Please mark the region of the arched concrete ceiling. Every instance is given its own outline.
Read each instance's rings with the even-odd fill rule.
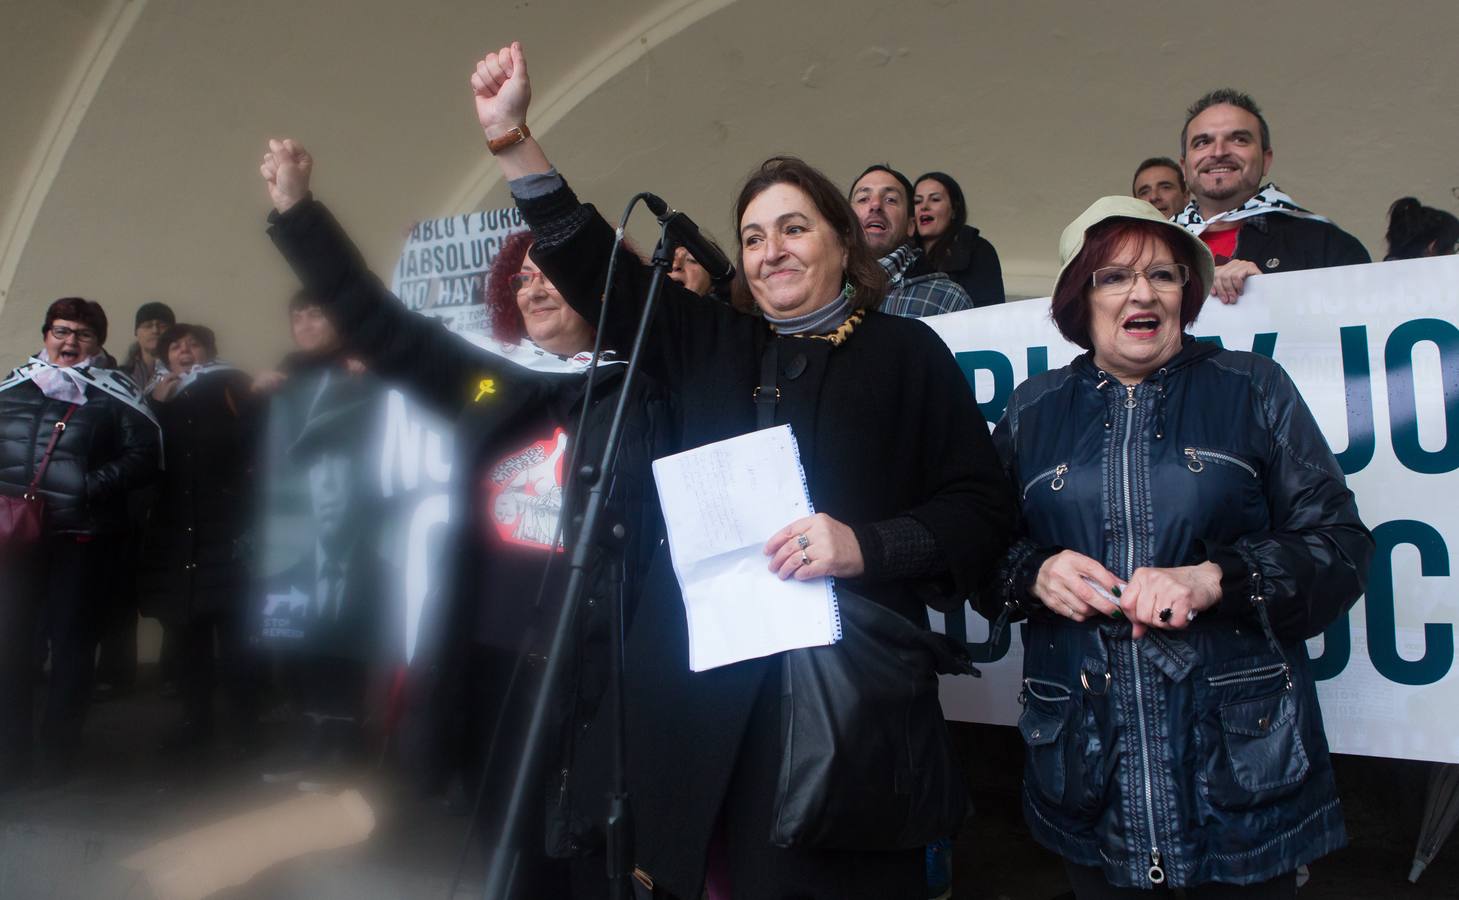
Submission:
[[[533,68],[535,131],[581,194],[615,215],[632,191],[651,187],[724,238],[736,183],[764,156],[782,151],[804,156],[844,182],[870,161],[887,160],[910,174],[939,167],[961,177],[977,224],[1001,251],[1011,292],[1035,294],[1048,290],[1058,230],[1096,195],[1125,191],[1133,165],[1147,155],[1175,152],[1184,106],[1209,87],[1230,84],[1251,91],[1265,107],[1275,135],[1274,180],[1301,202],[1335,219],[1379,253],[1387,203],[1405,193],[1453,210],[1459,123],[1459,16],[1442,0],[1395,4],[1232,0],[1217,7],[1142,0],[1029,4],[1015,0],[821,0],[648,0],[472,2],[464,0],[252,0],[10,0],[0,6],[1,113],[7,125],[0,158],[0,360],[8,366],[33,350],[43,306],[57,295],[82,294],[104,301],[116,323],[110,349],[121,354],[136,305],[152,297],[172,301],[182,315],[216,325],[231,357],[264,364],[283,348],[280,305],[291,281],[261,232],[266,203],[255,171],[265,137],[291,133],[317,152],[317,186],[382,271],[393,261],[408,223],[418,218],[508,203],[474,122],[465,81],[475,57],[513,37],[523,40]]]

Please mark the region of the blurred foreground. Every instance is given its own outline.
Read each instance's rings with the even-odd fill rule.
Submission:
[[[77,777],[59,788],[19,790],[0,797],[0,898],[7,900],[142,900],[156,896],[141,873],[125,868],[121,861],[163,840],[237,814],[299,797],[294,783],[266,785],[259,776],[273,758],[288,752],[302,725],[285,719],[264,726],[272,749],[261,757],[238,759],[221,740],[211,752],[176,756],[157,749],[157,741],[177,719],[176,701],[158,697],[155,672],[145,669],[135,693],[93,706]],[[348,782],[365,796],[377,820],[372,835],[361,844],[306,855],[266,870],[246,885],[211,895],[229,900],[445,898],[466,822],[440,799],[422,799],[403,781],[367,767]],[[1447,847],[1414,886],[1406,881],[1423,807],[1427,764],[1343,756],[1335,759],[1349,825],[1350,847],[1314,866],[1310,883],[1298,893],[1303,900],[1394,897],[1424,900],[1459,897],[1459,845]],[[1051,900],[1068,891],[1059,861],[1029,840],[1017,803],[1021,752],[1015,730],[954,723],[954,739],[968,766],[978,815],[957,841],[954,858],[955,896],[959,900]],[[473,847],[458,898],[478,896],[482,861]]]

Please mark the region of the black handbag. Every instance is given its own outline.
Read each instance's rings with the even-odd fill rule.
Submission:
[[[838,643],[783,653],[781,712],[784,737],[771,839],[776,846],[860,850],[912,849],[955,834],[964,820],[968,801],[963,776],[952,757],[938,693],[938,674],[977,674],[965,646],[921,627],[878,603],[837,587],[843,636]]]
[[[840,642],[782,653],[781,718],[783,741],[770,840],[775,846],[878,851],[918,848],[957,832],[968,806],[965,783],[950,751],[944,717],[938,697],[938,674],[978,674],[964,644],[926,629],[875,602],[838,586],[836,592],[842,629]],[[759,428],[771,427],[778,398],[778,342],[772,335],[762,357],[760,385],[754,393]]]

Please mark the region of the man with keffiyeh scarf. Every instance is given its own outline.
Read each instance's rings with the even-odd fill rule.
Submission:
[[[1218,263],[1212,293],[1224,303],[1235,303],[1243,291],[1245,278],[1256,274],[1368,263],[1372,257],[1358,240],[1323,217],[1304,209],[1270,183],[1263,184],[1273,157],[1269,126],[1251,96],[1225,87],[1208,93],[1189,108],[1181,136],[1181,162],[1192,200],[1173,220],[1201,238],[1210,248]]]

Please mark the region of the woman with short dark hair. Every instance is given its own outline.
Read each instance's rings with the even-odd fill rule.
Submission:
[[[1051,314],[1062,335],[1088,351],[1069,365],[1031,378],[1015,389],[994,436],[1022,505],[1020,536],[978,602],[999,633],[1010,620],[1027,617],[1020,730],[1027,746],[1023,808],[1035,840],[1062,856],[1079,899],[1145,896],[1150,888],[1185,888],[1191,898],[1293,897],[1296,868],[1342,846],[1345,834],[1305,642],[1336,620],[1362,594],[1374,545],[1333,455],[1290,377],[1269,358],[1197,341],[1186,332],[1205,301],[1215,266],[1207,246],[1140,199],[1106,196],[1065,228]]]
[[[94,658],[108,584],[128,526],[126,494],[154,479],[159,464],[160,442],[157,426],[129,378],[98,366],[107,334],[107,318],[100,304],[81,298],[62,298],[49,306],[42,326],[43,349],[0,383],[0,494],[41,505],[44,527],[38,543],[19,545],[11,539],[0,545],[0,789],[28,778],[33,761],[32,688],[35,674],[34,641],[39,623],[49,641],[52,665],[41,732],[41,777],[53,781],[66,778],[74,763],[94,672]]]
[[[885,278],[847,201],[829,178],[799,159],[773,156],[752,172],[734,204],[739,250],[734,309],[667,284],[642,353],[643,369],[672,394],[675,423],[685,446],[703,445],[775,424],[792,425],[816,513],[765,536],[769,568],[783,579],[837,578],[837,591],[854,592],[916,628],[927,628],[926,605],[956,606],[999,559],[1010,524],[1010,500],[971,390],[945,345],[922,323],[877,313]],[[926,889],[923,840],[872,839],[858,850],[771,844],[782,746],[782,653],[699,672],[690,672],[683,602],[665,551],[656,556],[628,639],[626,671],[629,784],[637,823],[635,863],[657,896],[698,898],[707,881],[711,897],[922,899]],[[516,43],[481,60],[472,79],[479,121],[537,241],[531,255],[584,318],[596,321],[607,267],[615,249],[614,229],[570,190],[524,127],[531,91],[521,49]],[[604,340],[619,349],[630,347],[652,270],[621,250]],[[891,764],[863,782],[841,785],[881,811],[893,805]]]
[[[258,680],[246,639],[248,585],[251,572],[245,537],[251,525],[257,441],[262,431],[261,411],[247,374],[217,361],[217,338],[207,326],[178,322],[165,331],[159,347],[159,369],[147,392],[163,433],[169,457],[147,525],[139,565],[143,612],[162,621],[177,654],[179,685],[184,704],[181,722],[164,743],[169,750],[205,745],[213,733],[212,694],[221,682],[233,707],[229,737],[241,751],[254,749]]]
[[[975,227],[968,224],[967,204],[961,187],[949,174],[933,171],[916,179],[912,200],[917,239],[932,267],[945,273],[964,288],[976,307],[1004,303],[1005,297],[1000,262],[995,248]]]

